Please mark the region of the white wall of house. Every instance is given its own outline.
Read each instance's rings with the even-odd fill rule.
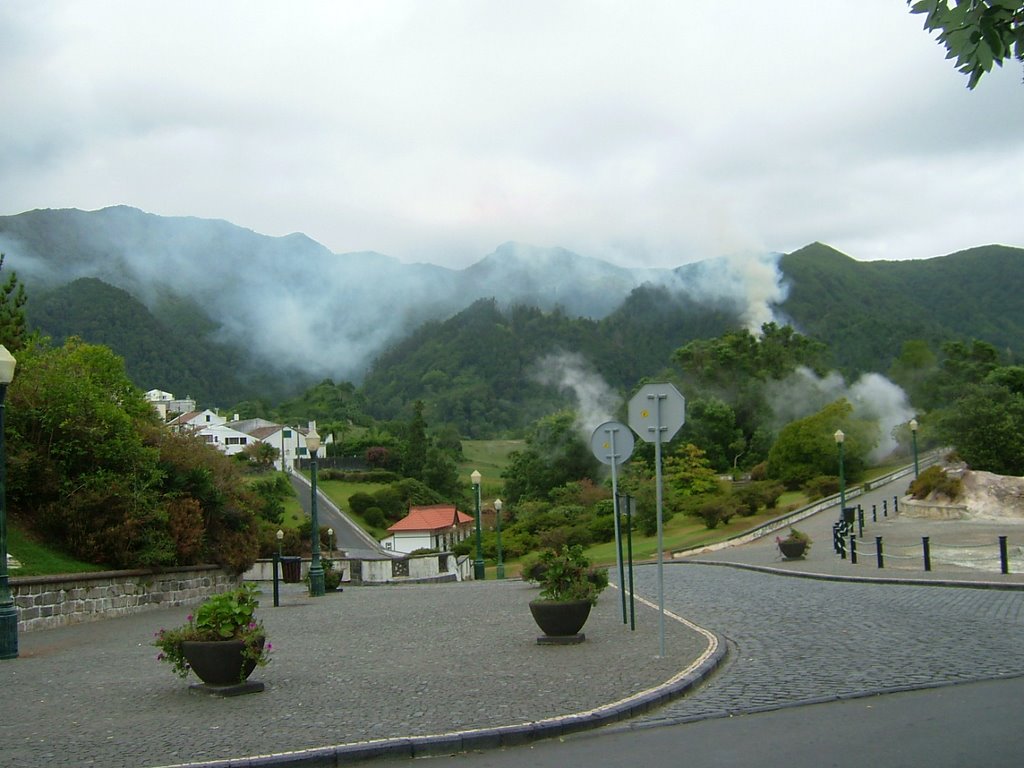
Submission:
[[[198,433],[206,442],[229,456],[244,451],[248,444],[257,442],[255,438],[222,424],[202,428]]]

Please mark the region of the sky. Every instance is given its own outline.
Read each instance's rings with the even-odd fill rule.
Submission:
[[[390,2],[129,2],[12,0],[0,4],[0,216],[38,208],[96,209],[124,203],[160,215],[223,219],[266,235],[305,234],[337,253],[373,250],[407,261],[465,268],[508,241],[563,248],[625,266],[671,267],[720,255],[790,251],[820,240],[860,260],[928,258],[991,242],[1024,247],[1024,87],[1019,63],[988,74],[973,92],[902,0],[765,0],[616,2],[599,0],[397,0]]]

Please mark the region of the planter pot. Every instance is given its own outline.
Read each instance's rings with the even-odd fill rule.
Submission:
[[[182,643],[183,653],[193,672],[208,686],[236,686],[244,682],[256,667],[255,660],[244,657],[245,643],[240,640],[225,640],[223,641],[186,641]]]
[[[803,557],[806,551],[806,544],[804,541],[783,539],[778,542],[780,551],[785,559],[799,559]]]
[[[545,635],[551,638],[573,638],[577,642],[582,640],[584,636],[580,632],[588,617],[592,606],[589,600],[558,601],[542,600],[535,600],[528,603],[534,619]]]

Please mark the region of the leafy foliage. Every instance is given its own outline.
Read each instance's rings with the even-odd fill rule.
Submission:
[[[915,499],[922,500],[934,493],[942,496],[951,501],[955,501],[960,495],[962,491],[962,483],[960,479],[949,474],[940,466],[934,465],[923,470],[920,474],[909,486],[909,492]]]
[[[19,282],[16,272],[11,272],[7,279],[0,286],[0,343],[11,352],[16,352],[22,348],[26,341],[27,331],[25,309],[27,298],[24,285]],[[0,252],[0,273],[2,273],[5,255]]]
[[[580,546],[563,546],[556,549],[549,549],[541,553],[539,560],[539,567],[532,571],[539,581],[541,588],[540,598],[544,600],[557,601],[587,600],[592,604],[596,603],[598,596],[608,585],[607,571],[603,569],[592,569]]]
[[[937,39],[947,50],[947,59],[955,59],[957,69],[968,76],[968,88],[973,89],[985,73],[989,72],[994,64],[1001,66],[1003,61],[1013,58],[1024,62],[1024,4],[1019,0],[955,0],[952,6],[947,0],[907,0],[913,14],[925,14],[924,26],[928,31],[938,32]]]

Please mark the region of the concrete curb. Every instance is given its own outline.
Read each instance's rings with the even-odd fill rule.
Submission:
[[[684,561],[674,561],[671,565],[692,565],[715,566],[762,572],[778,575],[827,581],[850,582],[885,585],[902,585],[948,587],[1016,591],[1024,591],[1024,583],[950,579],[924,579],[912,577],[880,577],[852,576],[803,571],[759,565],[731,562],[692,559]]]
[[[641,715],[666,702],[679,697],[705,680],[722,664],[727,655],[727,646],[723,638],[666,610],[667,616],[696,630],[708,638],[708,648],[692,665],[662,684],[621,700],[586,711],[528,723],[413,737],[399,737],[300,750],[283,753],[176,764],[164,768],[283,768],[342,766],[380,758],[416,758],[445,755],[475,750],[509,747],[590,730]]]

